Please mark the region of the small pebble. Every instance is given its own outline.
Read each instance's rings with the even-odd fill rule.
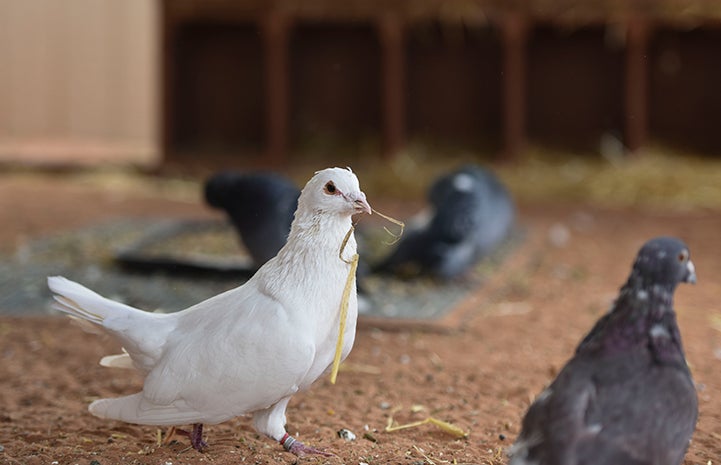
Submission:
[[[502,441],[506,439],[506,436],[503,434],[499,434],[499,441],[500,439]]]
[[[565,225],[561,223],[556,223],[549,229],[548,233],[548,237],[550,244],[558,248],[562,248],[566,246],[570,239],[571,234],[569,229]]]
[[[340,438],[345,440],[348,441],[353,441],[356,439],[356,435],[351,431],[347,429],[343,428],[344,429],[340,429],[337,433]]]
[[[718,347],[713,350],[714,357],[720,360],[721,360],[721,347]]]

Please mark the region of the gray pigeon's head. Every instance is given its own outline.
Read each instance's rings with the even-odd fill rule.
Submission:
[[[302,191],[298,203],[298,210],[304,209],[310,211],[332,213],[348,216],[358,213],[371,213],[371,208],[366,199],[365,195],[360,189],[358,179],[350,169],[329,168],[317,172],[308,182]]]
[[[428,199],[430,204],[436,209],[441,208],[452,198],[477,193],[481,187],[481,178],[477,175],[482,170],[472,165],[468,165],[457,170],[446,174],[436,179],[428,192]]]
[[[690,259],[690,253],[686,244],[681,240],[671,237],[659,237],[648,241],[640,250],[634,263],[632,275],[640,278],[642,282],[648,285],[656,284],[673,289],[681,282],[696,283],[695,267]]]

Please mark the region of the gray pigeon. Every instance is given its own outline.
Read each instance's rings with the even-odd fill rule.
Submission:
[[[476,165],[466,165],[437,179],[428,191],[428,200],[431,207],[430,218],[423,224],[409,227],[394,251],[375,267],[376,271],[400,274],[423,274],[445,279],[453,278],[464,273],[484,257],[490,254],[510,233],[514,220],[514,207],[511,197],[501,182],[491,173]]]
[[[262,172],[254,173],[241,173],[230,171],[223,171],[215,174],[206,181],[204,188],[205,200],[209,205],[222,210],[227,214],[246,248],[250,254],[257,269],[276,255],[286,242],[301,191],[293,182],[278,174]]]
[[[511,465],[678,465],[682,462],[697,420],[697,395],[684,354],[673,305],[673,295],[677,284],[682,282],[695,283],[696,277],[687,246],[679,239],[663,237],[648,241],[640,250],[627,281],[610,311],[600,319],[579,345],[574,356],[565,366],[550,386],[542,392],[530,407],[523,421],[521,434],[509,451]]]

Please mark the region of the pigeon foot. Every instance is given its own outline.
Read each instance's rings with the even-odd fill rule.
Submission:
[[[286,433],[280,441],[281,445],[288,451],[300,457],[307,455],[319,455],[327,457],[336,456],[334,454],[320,450],[310,446],[308,446]]]
[[[183,435],[187,436],[190,440],[192,447],[199,452],[203,452],[203,450],[209,446],[202,438],[203,424],[199,423],[193,424],[193,430],[190,432],[181,429],[177,429],[176,432]]]

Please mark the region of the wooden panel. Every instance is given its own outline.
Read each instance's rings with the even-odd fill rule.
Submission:
[[[651,137],[660,142],[680,147],[706,151],[716,154],[721,153],[721,86],[721,61],[719,54],[721,47],[721,28],[717,26],[686,31],[680,30],[659,30],[653,37],[650,48],[649,105],[649,113]]]
[[[557,28],[540,26],[536,28],[529,37],[527,86],[528,92],[528,135],[535,143],[594,152],[599,150],[602,137],[606,134],[621,138],[624,126],[624,49],[622,43],[615,42],[609,30],[601,27],[567,31]]]
[[[296,144],[303,144],[318,137],[342,141],[348,141],[353,146],[357,146],[359,137],[379,139],[381,129],[381,53],[376,31],[372,24],[344,24],[304,23],[295,27],[291,37],[291,68],[292,132]]]
[[[113,160],[151,162],[157,155],[157,5],[151,1],[118,2],[111,0],[68,0],[61,2],[50,0],[0,0],[0,62],[3,68],[0,79],[0,157],[42,158],[46,156],[92,157],[93,153]]]
[[[258,27],[255,23],[230,23],[206,21],[177,26],[174,56],[171,63],[173,76],[171,88],[174,111],[170,118],[174,122],[170,132],[172,150],[194,154],[204,152],[210,153],[233,154],[238,151],[257,151],[264,142],[264,88],[263,49]]]
[[[468,27],[435,22],[415,25],[409,32],[408,49],[407,105],[410,137],[428,141],[438,141],[467,144],[488,149],[497,149],[499,145],[501,99],[501,41],[496,31],[490,28]]]

